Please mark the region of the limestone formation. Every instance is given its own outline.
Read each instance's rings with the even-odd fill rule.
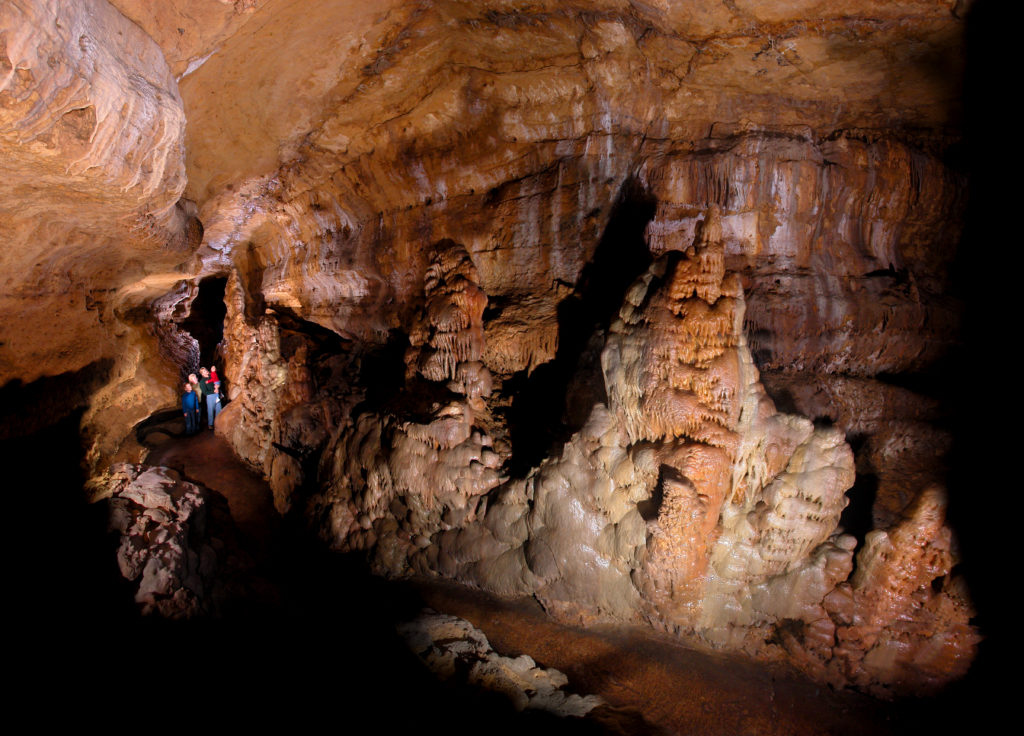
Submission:
[[[946,495],[941,488],[931,487],[919,495],[903,520],[891,529],[872,531],[857,557],[857,569],[848,586],[840,587],[825,603],[836,624],[837,651],[852,653],[841,665],[844,676],[870,689],[876,682],[899,691],[939,688],[945,680],[965,673],[979,638],[970,621],[974,613],[963,579],[951,574],[955,551],[950,529],[945,522]]]
[[[965,3],[961,0],[709,3],[625,0],[377,2],[209,0],[14,0],[0,6],[0,382],[16,419],[0,438],[27,436],[66,416],[80,423],[86,471],[96,479],[118,461],[144,459],[132,428],[154,411],[176,407],[179,376],[204,351],[184,325],[203,318],[197,297],[204,279],[224,283],[226,314],[219,346],[231,399],[216,429],[270,483],[278,511],[299,516],[334,550],[364,552],[381,575],[439,574],[507,595],[534,595],[552,615],[574,622],[643,622],[702,644],[792,661],[822,681],[885,693],[935,689],[966,671],[978,637],[944,500],[949,429],[943,403],[920,378],[946,359],[960,336],[960,306],[950,295],[955,251],[963,235],[968,190],[958,154]],[[131,542],[122,556],[127,570],[146,579],[145,605],[172,615],[197,611],[195,569],[185,551],[150,557]],[[175,510],[118,498],[117,526],[127,532]],[[155,471],[132,471],[116,482],[123,489]]]
[[[514,658],[501,655],[493,650],[484,633],[465,620],[426,609],[418,617],[399,626],[399,632],[413,652],[440,678],[450,681],[462,678],[467,685],[505,695],[517,710],[539,710],[563,717],[582,717],[604,702],[599,696],[564,693],[561,689],[568,684],[568,678],[558,670],[537,665],[527,654]]]
[[[407,357],[407,364],[430,381],[447,381],[449,389],[473,399],[489,395],[492,387],[489,371],[481,362],[484,351],[483,314],[488,299],[478,284],[479,278],[472,260],[464,248],[454,243],[441,243],[428,269],[424,284],[425,314],[421,329],[411,331],[410,341],[413,354]]]
[[[332,546],[343,550],[376,548],[375,563],[379,570],[398,575],[409,570],[409,557],[430,545],[433,534],[472,522],[487,508],[486,494],[498,485],[501,460],[486,429],[476,426],[478,413],[487,410],[482,399],[492,391],[490,374],[480,360],[484,351],[481,318],[487,298],[476,283],[476,270],[464,247],[442,243],[424,277],[425,308],[410,333],[410,347],[404,357],[410,382],[403,405],[384,407],[386,413],[368,412],[355,417],[352,425],[343,427],[326,451],[328,486],[312,500],[310,517],[327,519],[322,531]],[[410,380],[420,375],[422,383]]]
[[[123,578],[137,583],[135,599],[143,614],[156,614],[168,618],[189,618],[214,612],[218,554],[206,538],[207,500],[203,489],[178,477],[176,472],[165,468],[124,464],[116,466],[96,491],[96,499],[108,499],[110,529],[120,535],[117,562]]]

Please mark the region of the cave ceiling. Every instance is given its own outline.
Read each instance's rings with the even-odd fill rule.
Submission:
[[[474,219],[475,198],[499,188],[502,202],[517,196],[540,198],[552,171],[564,185],[589,188],[564,208],[598,210],[571,258],[516,270],[482,264],[487,288],[502,291],[541,281],[574,283],[624,181],[667,154],[713,148],[755,130],[815,143],[852,130],[864,137],[909,137],[923,145],[957,134],[963,3],[951,2],[522,3],[172,2],[153,4],[120,0],[87,3],[79,14],[57,2],[13,2],[4,7],[3,216],[14,243],[4,254],[5,299],[23,314],[22,327],[7,326],[0,379],[26,379],[77,368],[113,348],[102,325],[104,308],[126,312],[159,296],[180,275],[207,269],[240,241],[256,242],[261,252],[280,246],[282,228],[307,241],[331,228],[350,233],[392,227],[396,262],[382,267],[398,272],[410,265],[401,252],[412,241],[458,235],[474,252],[507,246]],[[352,256],[358,265],[339,275],[343,294],[398,288],[401,274],[365,272],[365,238]],[[305,316],[342,330],[335,312],[299,297]],[[187,261],[197,239],[186,223],[196,213],[207,230],[199,264]],[[51,312],[48,298],[58,303],[63,325],[34,330]],[[470,233],[414,220],[471,220]],[[308,225],[310,205],[332,222]]]

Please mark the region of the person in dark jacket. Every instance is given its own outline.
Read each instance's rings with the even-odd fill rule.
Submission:
[[[182,408],[185,419],[186,435],[193,435],[198,431],[200,424],[200,410],[198,397],[193,390],[190,381],[184,384],[184,392],[182,395]]]

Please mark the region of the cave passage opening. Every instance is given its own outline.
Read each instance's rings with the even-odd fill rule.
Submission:
[[[572,294],[560,303],[558,309],[558,348],[554,359],[529,373],[523,371],[505,382],[503,390],[514,398],[507,415],[513,452],[506,469],[515,477],[522,476],[562,444],[585,423],[594,404],[607,401],[599,359],[608,327],[617,315],[629,286],[648,269],[652,261],[645,234],[648,223],[654,218],[658,201],[634,178],[629,178],[623,184],[608,217],[607,224],[591,259],[583,269]]]
[[[225,300],[227,279],[223,277],[207,277],[200,281],[197,295],[191,303],[189,315],[179,322],[179,327],[191,335],[199,343],[199,365],[207,367],[223,362],[220,350],[223,337],[224,323],[227,311]]]

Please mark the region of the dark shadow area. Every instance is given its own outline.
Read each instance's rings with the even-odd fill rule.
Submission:
[[[256,245],[251,241],[246,244],[245,257],[236,259],[236,265],[240,283],[245,295],[244,303],[245,317],[251,322],[255,322],[265,313],[266,303],[262,289],[264,274],[264,267],[261,263]]]
[[[313,393],[317,395],[335,395],[339,393],[348,394],[355,378],[353,367],[356,345],[354,341],[316,323],[305,320],[286,309],[276,309],[275,314],[280,336],[280,349],[282,358],[290,361],[302,352],[296,364],[308,367]]]
[[[1009,179],[1013,170],[994,144],[993,133],[1005,118],[1005,97],[993,94],[990,83],[1014,63],[1008,58],[1015,45],[1009,37],[1005,3],[978,0],[971,4],[967,20],[967,59],[964,96],[965,141],[949,163],[967,170],[969,185],[966,225],[951,272],[954,277],[952,293],[964,303],[961,343],[953,350],[939,385],[945,388],[939,396],[950,410],[953,446],[950,458],[948,518],[958,537],[962,568],[978,613],[977,622],[985,638],[967,679],[949,688],[943,705],[956,701],[975,713],[1007,707],[996,702],[997,684],[1008,671],[1014,606],[1006,603],[1008,561],[1016,559],[1002,514],[1017,515],[1019,478],[1011,460],[1020,453],[1015,390],[1015,360],[1007,350],[1018,338],[1011,326],[1020,310],[1017,276],[1020,272],[1019,233],[1007,231],[1006,212],[1012,212],[1019,195]]]
[[[122,578],[117,565],[117,536],[108,532],[106,503],[85,503],[79,408],[31,435],[0,439],[0,462],[5,470],[4,540],[9,553],[4,598],[9,637],[5,661],[16,679],[12,697],[40,723],[107,721],[112,717],[147,722],[195,707],[187,721],[212,726],[282,725],[299,732],[333,722],[390,733],[413,729],[456,734],[497,733],[603,733],[594,723],[562,720],[539,712],[518,713],[504,696],[441,682],[416,659],[396,633],[395,624],[413,618],[424,604],[410,587],[373,576],[361,555],[335,555],[311,537],[298,516],[281,523],[257,562],[259,576],[271,585],[274,595],[245,595],[223,606],[223,618],[175,622],[139,615],[132,584]],[[233,560],[246,551],[227,551]]]
[[[316,323],[305,320],[286,309],[276,307],[274,311],[281,338],[281,355],[286,359],[292,358],[300,348],[306,348],[309,364],[316,363],[319,358],[351,352],[352,341],[341,336],[335,332]]]
[[[79,427],[91,394],[108,382],[114,361],[105,358],[74,372],[41,378],[26,385],[14,380],[0,389],[0,466],[3,470],[4,510],[4,542],[8,550],[4,596],[7,612],[15,621],[11,629],[20,644],[25,627],[60,630],[69,618],[78,618],[84,627],[131,610],[131,597],[118,572],[113,548],[105,533],[106,515],[84,501],[84,451]]]
[[[180,408],[159,410],[155,412],[137,424],[133,429],[136,440],[142,445],[152,445],[154,439],[151,435],[162,434],[171,437],[180,437],[185,436],[185,425]]]
[[[396,623],[413,618],[424,605],[409,586],[373,577],[361,556],[332,554],[310,539],[303,527],[283,525],[262,570],[281,596],[277,602],[243,601],[229,607],[223,618],[174,622],[136,614],[129,590],[110,587],[118,582],[112,541],[99,525],[84,525],[83,509],[75,508],[59,528],[69,548],[39,581],[30,599],[16,598],[14,604],[31,603],[31,624],[20,629],[19,679],[27,695],[24,705],[42,709],[59,694],[62,707],[73,707],[72,713],[54,712],[39,716],[44,720],[107,718],[113,707],[121,718],[150,720],[166,709],[200,701],[196,716],[206,726],[281,726],[300,731],[323,727],[325,722],[347,723],[354,729],[395,733],[409,729],[452,734],[591,733],[607,732],[593,723],[561,719],[539,712],[517,712],[504,696],[438,680],[413,654],[395,632]],[[38,588],[48,588],[50,593],[40,599]]]
[[[216,351],[223,338],[224,321],[226,315],[225,292],[227,279],[222,277],[207,277],[200,282],[198,293],[191,305],[189,316],[179,321],[179,327],[190,334],[198,341],[200,348],[199,365],[207,367],[218,362],[220,358]]]
[[[393,404],[405,388],[406,378],[405,354],[409,347],[408,336],[403,332],[392,329],[385,344],[368,346],[362,354],[359,370],[359,385],[365,388],[365,401],[358,407],[359,411],[374,410]]]
[[[781,413],[800,415],[801,414],[795,398],[790,390],[786,388],[776,387],[771,386],[771,382],[763,380],[767,372],[762,371],[762,384],[775,405],[776,410]],[[762,362],[758,360],[757,355],[752,358],[760,371]]]
[[[583,270],[574,292],[560,304],[558,309],[559,339],[555,359],[538,367],[532,373],[520,372],[504,383],[503,392],[513,398],[507,417],[513,451],[507,470],[514,476],[522,476],[565,441],[582,425],[593,404],[605,400],[600,363],[602,339],[590,340],[596,331],[602,334],[617,315],[628,287],[646,271],[652,261],[644,235],[647,224],[653,219],[657,202],[631,178],[623,186],[610,215],[608,223],[591,261]]]
[[[84,410],[80,408],[30,435],[0,441],[0,463],[5,473],[4,541],[9,554],[4,599],[8,616],[14,616],[9,630],[17,633],[12,644],[18,653],[24,648],[42,663],[49,657],[61,657],[61,648],[110,621],[134,615],[132,592],[119,573],[116,561],[116,542],[107,535],[105,509],[86,503],[84,493],[83,450],[78,430]]]
[[[645,521],[653,521],[657,519],[661,509],[664,499],[664,486],[666,478],[679,482],[684,477],[677,469],[667,465],[661,465],[659,472],[659,478],[650,498],[639,502],[637,505],[637,510]]]
[[[358,385],[364,390],[364,399],[353,408],[352,417],[368,412],[386,414],[417,423],[429,423],[435,419],[437,409],[454,401],[463,401],[463,397],[451,391],[445,384],[425,379],[420,374],[407,375],[406,354],[410,346],[408,336],[400,330],[391,329],[387,342],[362,346],[357,356]]]
[[[12,438],[32,435],[41,431],[74,411],[87,405],[93,393],[107,383],[114,365],[113,359],[105,358],[89,364],[79,370],[52,376],[44,376],[28,384],[15,379],[0,387],[0,441]]]
[[[842,512],[839,523],[845,532],[857,538],[857,550],[862,549],[866,535],[874,528],[873,512],[879,484],[877,475],[863,471],[861,462],[857,467],[854,485],[845,493],[850,502]],[[866,440],[866,436],[848,436],[847,440],[854,454],[855,460],[861,456]]]

